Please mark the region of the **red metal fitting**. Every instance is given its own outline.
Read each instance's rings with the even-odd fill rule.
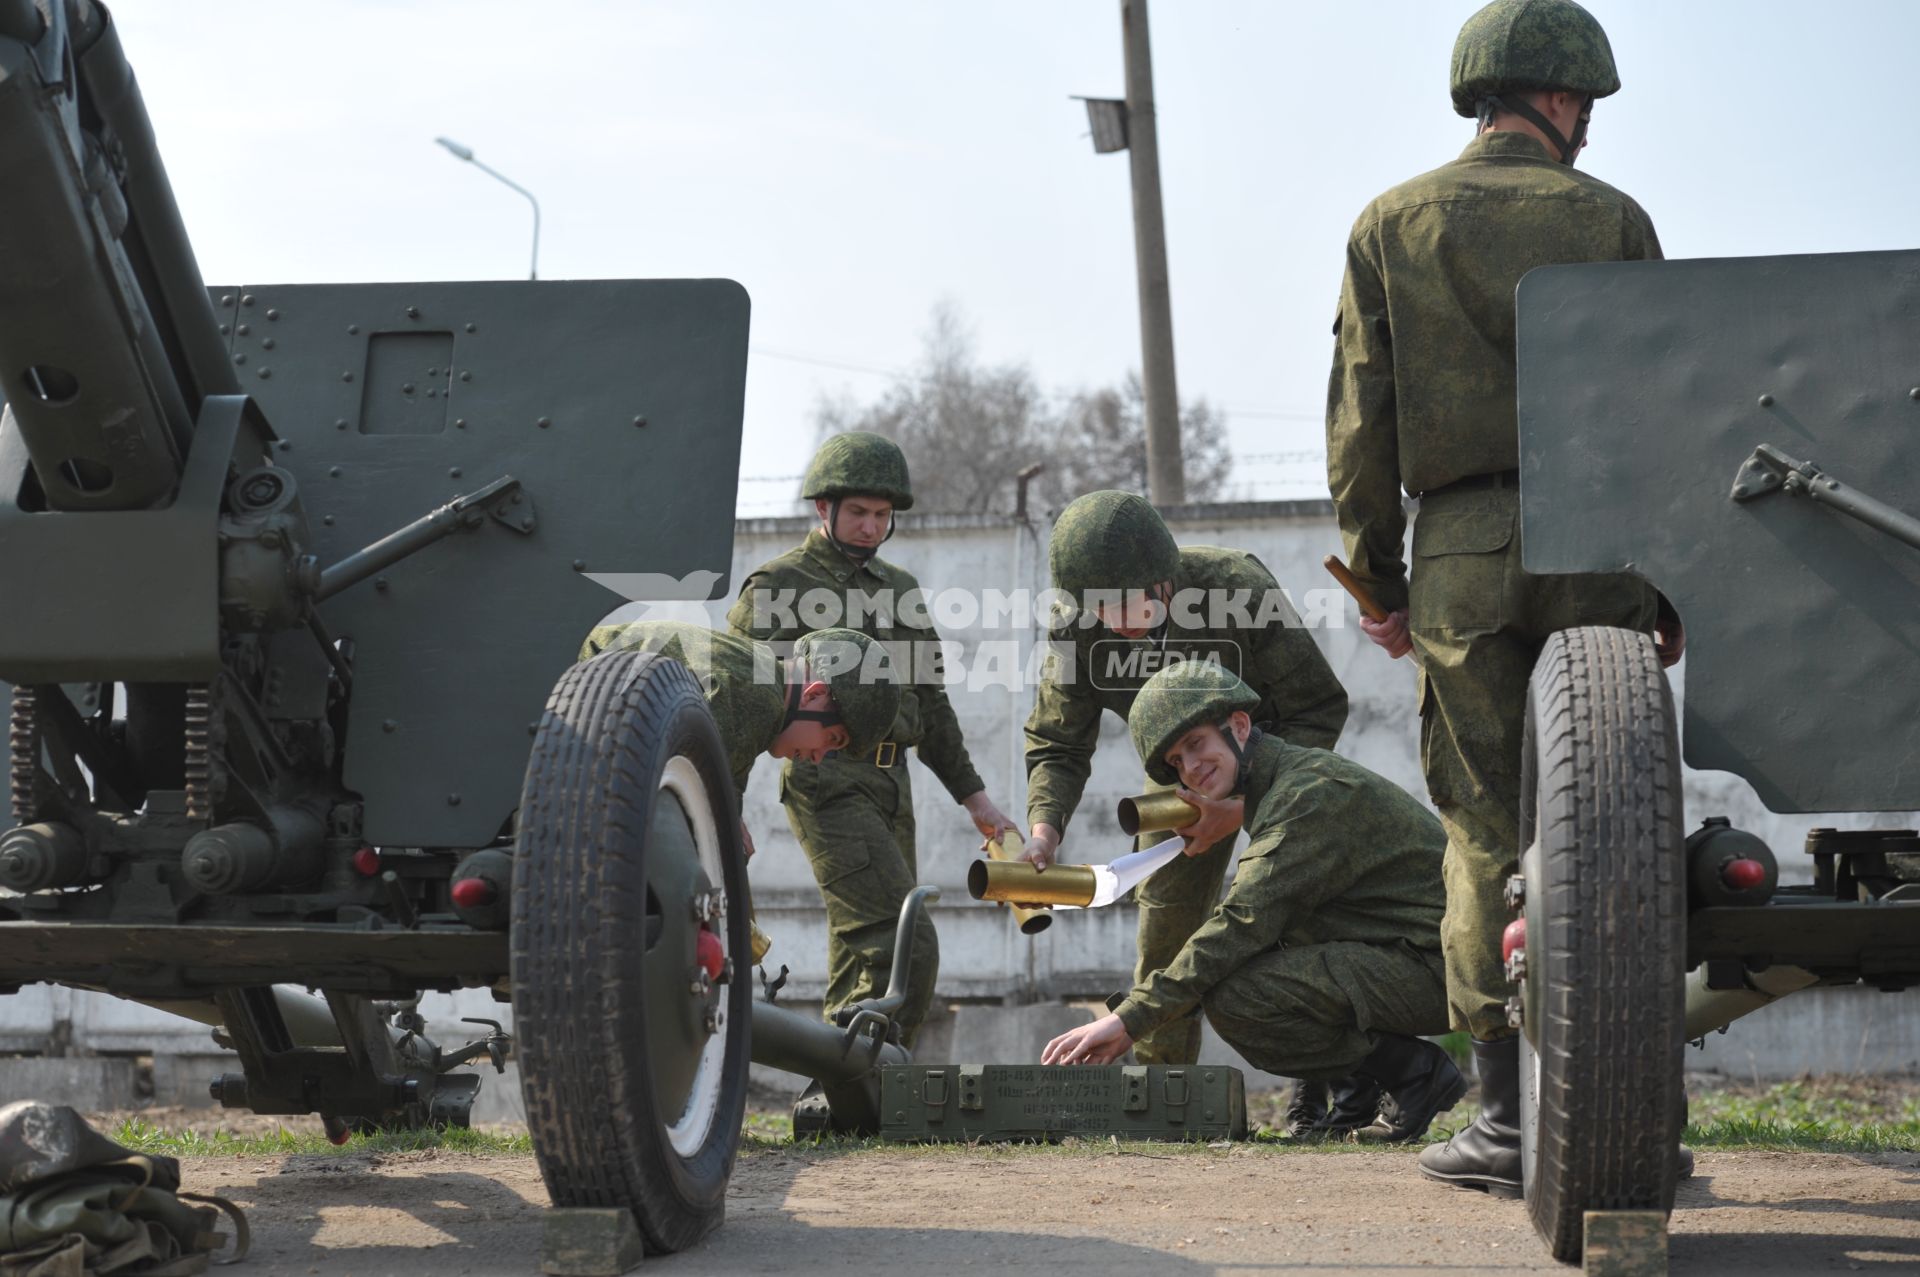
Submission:
[[[464,908],[473,908],[482,907],[493,903],[497,897],[497,892],[493,884],[482,878],[474,877],[462,879],[453,883],[451,889],[451,896],[455,905]]]
[[[1516,950],[1524,950],[1526,946],[1526,920],[1522,918],[1511,922],[1504,928],[1501,943],[1503,962],[1509,961]]]
[[[696,955],[699,966],[705,970],[710,979],[718,980],[725,966],[725,955],[724,948],[719,938],[712,930],[702,927],[698,933],[696,945]]]
[[[371,878],[379,875],[381,871],[380,856],[372,846],[363,846],[352,855],[351,863],[354,870],[361,876]]]
[[[1760,861],[1749,858],[1737,858],[1729,861],[1721,867],[1720,874],[1724,884],[1735,891],[1748,891],[1758,888],[1764,884],[1766,877],[1766,868]]]

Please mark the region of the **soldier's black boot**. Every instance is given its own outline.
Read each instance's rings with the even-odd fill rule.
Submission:
[[[1321,1128],[1328,1116],[1329,1087],[1323,1082],[1295,1079],[1285,1115],[1285,1130],[1290,1139],[1301,1140],[1315,1138],[1322,1133]]]
[[[1333,1138],[1342,1138],[1369,1126],[1377,1118],[1382,1093],[1379,1085],[1368,1079],[1351,1075],[1331,1084],[1331,1106],[1317,1125],[1318,1134]]]
[[[1356,1079],[1376,1085],[1380,1090],[1378,1113],[1372,1124],[1354,1134],[1359,1139],[1371,1142],[1406,1142],[1424,1134],[1434,1118],[1454,1106],[1467,1091],[1467,1083],[1445,1051],[1424,1039],[1394,1034],[1381,1034],[1372,1053],[1353,1070]]]
[[[1419,1156],[1420,1171],[1426,1177],[1457,1186],[1481,1190],[1500,1198],[1519,1198],[1522,1194],[1522,1179],[1518,1035],[1491,1042],[1474,1040],[1472,1044],[1480,1085],[1480,1111],[1475,1120],[1445,1143],[1427,1147]]]

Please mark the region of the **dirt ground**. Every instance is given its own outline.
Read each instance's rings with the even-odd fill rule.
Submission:
[[[1302,1150],[1246,1145],[1175,1155],[1140,1144],[1096,1151],[998,1150],[839,1151],[763,1145],[744,1153],[732,1184],[727,1224],[702,1245],[677,1257],[647,1260],[644,1272],[696,1275],[1055,1270],[1074,1273],[1241,1274],[1568,1273],[1550,1261],[1529,1228],[1523,1206],[1421,1182],[1408,1151]],[[356,1277],[537,1273],[545,1195],[532,1157],[434,1152],[379,1155],[193,1158],[184,1163],[188,1188],[226,1194],[247,1208],[255,1234],[253,1255],[240,1272]],[[1697,1177],[1682,1187],[1672,1224],[1671,1269],[1675,1274],[1920,1273],[1920,1156],[1712,1151],[1700,1153]]]

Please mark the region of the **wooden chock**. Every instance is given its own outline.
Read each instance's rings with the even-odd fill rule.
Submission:
[[[545,1212],[541,1272],[552,1277],[619,1277],[640,1267],[644,1255],[642,1239],[632,1212],[617,1208],[554,1208]]]
[[[1583,1271],[1586,1277],[1668,1277],[1668,1247],[1667,1218],[1663,1212],[1650,1210],[1591,1211],[1584,1212]]]

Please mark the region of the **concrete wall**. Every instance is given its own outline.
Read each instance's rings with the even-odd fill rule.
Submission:
[[[911,516],[885,552],[934,592],[943,635],[961,645],[951,694],[977,767],[997,804],[1017,819],[1025,818],[1020,728],[1033,702],[1029,669],[1039,635],[1030,606],[1017,624],[969,610],[965,600],[991,590],[1013,600],[1038,601],[1045,589],[1047,522],[983,516]],[[1039,938],[1021,937],[1003,911],[968,900],[963,875],[977,853],[978,835],[932,774],[913,763],[920,875],[944,889],[937,913],[942,945],[941,990],[947,999],[978,1004],[1096,1000],[1126,985],[1133,961],[1134,916],[1128,905],[1062,916]],[[1180,542],[1241,547],[1258,554],[1292,598],[1353,700],[1341,751],[1420,795],[1413,666],[1389,660],[1358,631],[1352,607],[1319,565],[1340,544],[1328,502],[1204,505],[1170,512]],[[1798,996],[1711,1043],[1702,1065],[1762,1077],[1814,1069],[1901,1068],[1920,1060],[1920,1029],[1909,997],[1819,991]],[[759,847],[751,872],[759,918],[775,942],[769,961],[790,968],[788,998],[817,1001],[824,987],[824,921],[816,887],[778,802],[778,764],[763,757],[748,787],[744,814]],[[196,1054],[210,1050],[205,1028],[103,997],[40,987],[0,1001],[0,1052],[58,1049]],[[1787,881],[1805,881],[1804,832],[1815,823],[1854,827],[1911,825],[1912,817],[1782,816],[1764,811],[1746,784],[1724,773],[1687,773],[1688,821],[1722,813],[1766,839],[1779,852]],[[1108,717],[1085,798],[1062,850],[1067,859],[1100,862],[1128,849],[1112,815],[1116,800],[1141,788],[1141,773],[1122,723]],[[737,524],[733,580],[802,539],[809,524],[796,518]],[[991,1024],[979,1007],[942,1030],[952,1051],[1006,1051],[1040,1031]],[[707,604],[628,604],[609,617],[702,619],[721,627],[729,599]],[[432,998],[426,1008],[450,1041],[456,1015],[505,1015],[484,993],[468,992],[456,1003]],[[514,1089],[494,1086],[486,1113]],[[0,1064],[0,1098],[11,1093]]]

